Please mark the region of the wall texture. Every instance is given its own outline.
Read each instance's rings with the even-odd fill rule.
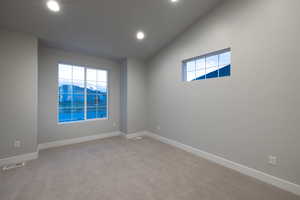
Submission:
[[[36,140],[37,136],[37,84],[37,39],[28,35],[0,30],[0,93],[1,91],[0,108],[1,112],[0,119],[0,159],[3,158],[29,153],[36,152],[37,142]],[[21,140],[21,148],[14,148],[14,140]]]
[[[121,84],[120,88],[121,87],[120,95],[121,105],[120,124],[120,128],[121,132],[126,133],[127,133],[127,59],[124,59],[121,63],[121,75],[120,80]]]
[[[182,35],[170,45],[158,53],[154,58],[149,61],[148,72],[149,76],[148,87],[148,106],[149,118],[148,129],[163,136],[220,156],[295,183],[300,184],[300,161],[299,157],[300,125],[300,106],[299,83],[300,70],[298,57],[300,53],[299,46],[300,25],[298,8],[300,7],[300,1],[294,0],[250,0],[246,1],[233,0],[225,1]],[[231,77],[190,82],[181,82],[181,60],[222,49],[232,47],[232,73]],[[278,166],[272,166],[267,163],[269,155],[278,156]]]
[[[140,60],[132,58],[128,58],[123,61],[122,67],[121,84],[122,85],[121,98],[122,115],[121,120],[121,131],[127,134],[134,133],[145,130],[146,126],[146,111],[147,113],[146,104],[146,66],[144,62]]]
[[[146,105],[146,68],[144,62],[136,59],[129,58],[127,61],[127,133],[133,133],[145,130],[146,118],[145,112],[147,112]]]
[[[45,143],[60,140],[87,136],[116,131],[119,131],[120,111],[120,65],[113,61],[105,59],[83,55],[77,53],[67,52],[59,50],[41,47],[39,50],[39,82],[38,95],[39,99],[38,104],[38,143]],[[109,73],[109,120],[100,120],[62,124],[58,124],[57,119],[57,99],[58,77],[58,63],[72,64],[81,66],[85,66],[102,69],[107,69]]]

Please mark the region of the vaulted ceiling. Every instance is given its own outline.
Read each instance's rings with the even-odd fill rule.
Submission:
[[[45,0],[1,0],[0,5],[0,28],[32,34],[39,38],[42,44],[52,47],[68,50],[79,51],[90,54],[112,58],[134,57],[144,59],[148,58],[171,41],[178,35],[221,1],[222,0],[180,0],[175,4],[168,0],[59,0],[62,7],[61,12],[57,13],[52,13],[47,9]],[[143,30],[147,36],[144,41],[137,41],[135,35],[137,30]]]

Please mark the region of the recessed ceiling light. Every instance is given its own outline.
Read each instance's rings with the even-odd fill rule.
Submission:
[[[54,0],[49,0],[47,3],[47,5],[48,9],[54,12],[59,12],[60,10],[60,6],[58,2]]]
[[[143,40],[145,37],[145,33],[141,31],[138,31],[136,35],[137,39],[139,40]]]
[[[175,3],[179,1],[180,0],[169,0],[173,3]]]

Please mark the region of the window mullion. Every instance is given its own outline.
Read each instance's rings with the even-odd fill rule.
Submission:
[[[87,71],[85,66],[84,71],[84,120],[87,120]]]
[[[195,72],[195,76],[194,80],[198,79],[197,78],[197,71],[196,64],[196,60],[194,60],[194,65],[195,69],[194,67]]]
[[[97,92],[96,93],[95,99],[96,103],[95,102],[96,106],[95,104],[96,115],[95,117],[97,120],[98,112],[98,106],[97,108],[98,102],[98,96]],[[97,91],[98,75],[98,71],[96,69],[96,84],[95,82],[96,86],[95,84],[96,88],[96,91]]]
[[[220,64],[220,53],[218,56],[218,76],[219,78],[219,74]]]
[[[72,69],[71,73],[72,71],[71,76],[71,121],[73,121],[73,108],[74,110],[73,105],[74,101],[73,103],[74,94],[73,89],[74,85],[73,76],[73,66],[70,68]]]
[[[207,60],[207,57],[205,55],[205,80],[206,78],[207,70],[206,72],[207,68],[206,70],[207,62],[206,64]]]

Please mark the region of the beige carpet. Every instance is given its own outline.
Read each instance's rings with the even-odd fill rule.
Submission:
[[[6,200],[261,200],[299,200],[299,197],[238,173],[185,152],[149,138],[138,141],[127,140],[121,137],[107,139],[42,151],[39,159],[28,163],[26,167],[6,172],[0,172],[0,200]]]

